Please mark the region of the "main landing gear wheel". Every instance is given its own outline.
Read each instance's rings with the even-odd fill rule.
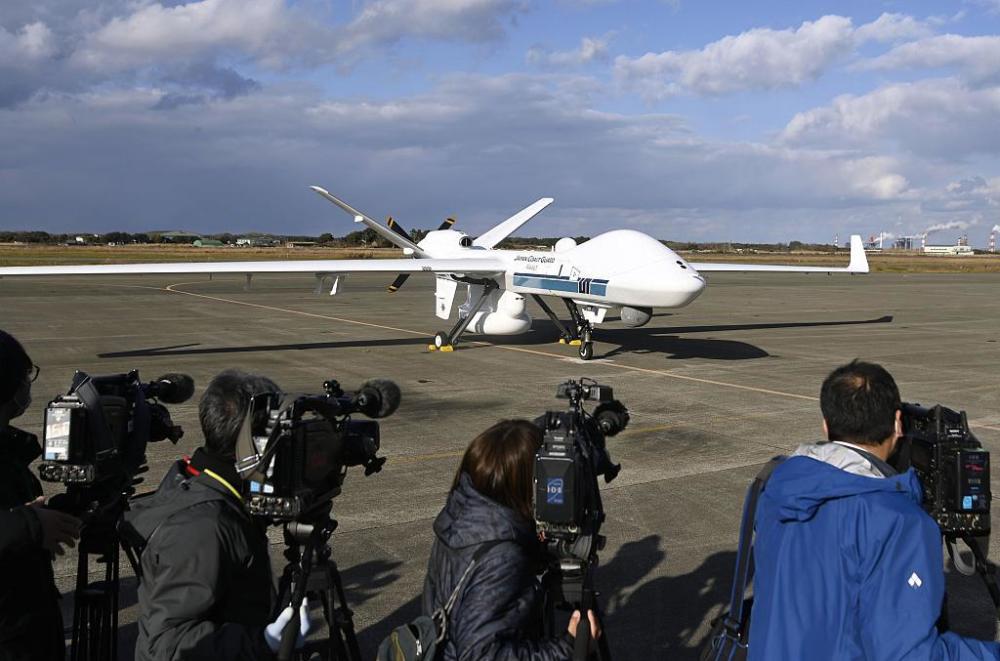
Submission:
[[[452,345],[449,341],[449,334],[443,331],[435,334],[433,342],[428,348],[433,351],[449,352],[454,350]]]

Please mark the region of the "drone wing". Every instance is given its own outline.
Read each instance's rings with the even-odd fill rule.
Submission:
[[[338,274],[358,272],[393,273],[417,273],[422,272],[452,274],[500,274],[506,270],[502,261],[489,257],[473,259],[407,259],[300,260],[233,262],[190,262],[102,265],[71,265],[0,267],[0,277],[13,276],[61,276],[106,275],[183,274],[212,274],[235,273],[249,274],[272,273],[295,273]]]
[[[782,265],[731,263],[699,262],[689,262],[698,272],[774,272],[797,273],[869,273],[869,265],[864,250],[861,235],[851,235],[850,261],[846,267],[833,267]]]

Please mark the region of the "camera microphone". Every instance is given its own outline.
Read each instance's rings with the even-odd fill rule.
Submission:
[[[147,394],[169,404],[177,404],[185,402],[193,396],[195,388],[194,382],[191,376],[178,373],[169,373],[159,377],[151,382]]]
[[[398,407],[401,400],[401,393],[397,384],[387,379],[372,379],[363,384],[356,394],[355,403],[357,409],[365,415],[372,418],[380,418],[390,416]]]

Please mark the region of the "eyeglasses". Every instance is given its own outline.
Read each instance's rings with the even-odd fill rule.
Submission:
[[[34,383],[37,379],[41,371],[40,367],[36,365],[32,365],[28,373],[29,382]]]

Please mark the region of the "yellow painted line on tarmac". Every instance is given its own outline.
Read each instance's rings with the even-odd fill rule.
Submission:
[[[428,336],[425,332],[326,315],[235,300],[183,291],[174,288],[190,284],[198,284],[207,281],[193,281],[195,282],[176,283],[160,289],[170,292],[204,299],[314,318],[323,319],[423,336]],[[606,360],[594,361],[595,365],[603,365],[634,372],[651,374],[686,381],[782,397],[814,402],[819,401],[818,397],[726,382],[679,374],[668,371],[622,364]],[[534,349],[479,341],[470,341],[466,343],[564,360],[567,356]],[[975,427],[1000,432],[1000,427],[979,424]],[[635,430],[627,433],[640,433],[657,430],[651,428],[646,430]]]
[[[330,320],[376,328],[401,332],[417,335],[426,336],[428,333],[401,328],[320,314],[277,307],[194,293],[173,288],[206,281],[196,281],[194,282],[176,283],[163,288],[161,290],[203,299],[234,304],[278,312],[294,314],[301,316]]]
[[[464,456],[465,451],[454,451],[452,452],[432,453],[416,455],[390,456],[387,457],[388,461],[387,466],[401,464],[408,464],[431,460],[457,458]]]
[[[598,360],[593,363],[631,371],[654,374],[676,379],[750,391],[759,393],[818,402],[818,397],[737,384],[679,374],[667,371],[622,364],[606,360]],[[564,356],[542,351],[511,346],[494,345],[503,349],[562,359]]]

